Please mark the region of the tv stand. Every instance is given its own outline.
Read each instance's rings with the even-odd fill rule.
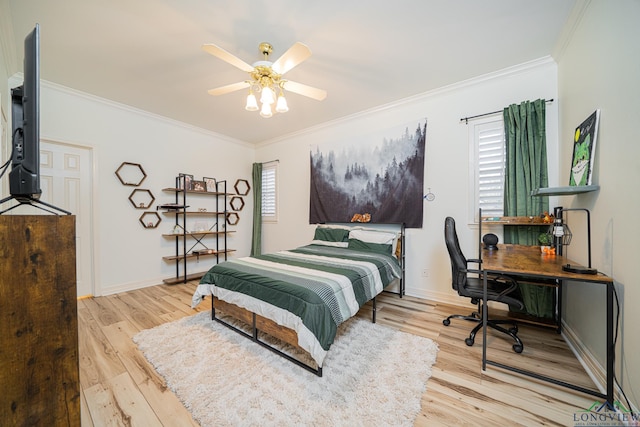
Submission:
[[[60,215],[50,209],[52,209],[60,212],[66,215],[71,215],[71,213],[63,209],[50,204],[40,200],[36,199],[31,196],[16,196],[12,195],[1,200],[0,201],[0,205],[11,200],[17,200],[19,204],[14,205],[4,210],[0,211],[0,215],[1,215],[17,207],[25,204],[30,205],[55,215]],[[46,206],[46,208],[40,205]]]

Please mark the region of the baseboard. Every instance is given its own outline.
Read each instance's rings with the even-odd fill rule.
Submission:
[[[589,349],[584,344],[574,330],[568,324],[562,321],[562,336],[570,348],[598,389],[600,393],[606,394],[606,369],[597,359]],[[614,400],[624,402],[624,398],[620,389],[616,382],[614,385]]]
[[[149,279],[142,281],[131,282],[117,285],[109,287],[102,287],[100,296],[103,296],[115,294],[144,288],[157,285],[163,283],[163,279],[167,277],[165,276],[153,279]]]
[[[405,290],[406,295],[418,298],[425,299],[435,302],[451,305],[466,307],[468,307],[470,303],[470,299],[461,297],[451,292],[445,292],[447,293],[429,291],[424,289],[407,287]]]
[[[423,289],[410,288],[406,287],[406,295],[431,301],[438,303],[461,307],[464,309],[473,309],[476,305],[471,303],[470,297],[463,297],[451,292],[438,292],[426,291]],[[508,310],[506,304],[490,301],[488,305],[490,309],[498,310],[503,312]]]
[[[562,335],[564,339],[589,376],[595,384],[599,392],[606,393],[606,369],[583,343],[573,329],[563,321],[562,326]],[[440,303],[445,304],[469,308],[469,298],[464,298],[452,293],[433,292],[422,289],[411,288],[407,287],[406,294],[414,297],[421,298]],[[616,400],[624,401],[620,388],[615,384],[614,388]],[[500,305],[496,306],[500,310]],[[493,304],[490,303],[490,309]]]

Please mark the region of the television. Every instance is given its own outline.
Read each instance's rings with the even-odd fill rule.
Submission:
[[[40,48],[39,27],[37,23],[35,27],[26,37],[24,43],[24,79],[22,85],[11,90],[12,114],[12,138],[11,171],[9,175],[9,189],[12,197],[22,202],[35,199],[39,199],[42,192],[40,186],[39,119],[40,72],[39,55]]]

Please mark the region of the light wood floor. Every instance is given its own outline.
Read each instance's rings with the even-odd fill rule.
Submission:
[[[439,351],[432,375],[422,399],[422,409],[416,421],[417,426],[454,425],[484,426],[539,425],[574,425],[573,414],[590,406],[595,401],[593,397],[527,378],[489,366],[485,372],[481,371],[482,336],[478,334],[474,347],[465,346],[464,340],[473,324],[456,319],[446,328],[441,320],[451,313],[469,314],[473,307],[463,309],[409,297],[400,298],[396,295],[384,294],[378,298],[378,323],[432,339],[438,343]],[[137,349],[131,338],[139,331],[210,309],[210,301],[205,301],[194,311],[189,306],[196,282],[178,285],[161,285],[115,295],[78,301],[79,329],[80,378],[82,390],[82,426],[197,426],[188,412]],[[525,344],[525,352],[516,355],[511,349],[511,342],[492,332],[488,334],[489,358],[570,381],[591,388],[593,384],[560,336],[551,330],[522,325],[519,333]],[[370,317],[370,305],[364,307],[359,315]]]

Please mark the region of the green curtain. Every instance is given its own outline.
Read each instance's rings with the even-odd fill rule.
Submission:
[[[503,110],[506,147],[506,159],[504,205],[504,216],[538,216],[549,209],[548,197],[531,197],[531,191],[538,188],[548,187],[545,115],[545,100],[541,99],[532,102],[526,101],[519,105],[513,104]],[[505,227],[505,242],[532,245],[539,245],[537,238],[540,233],[540,227],[511,227]]]
[[[261,241],[262,227],[262,163],[254,163],[252,169],[253,197],[254,206],[253,215],[253,226],[252,237],[251,256],[256,256],[261,254],[262,239]]]
[[[548,186],[547,154],[546,145],[545,110],[546,104],[544,98],[533,101],[525,101],[519,105],[513,104],[503,110],[506,147],[506,157],[504,207],[504,216],[537,216],[549,210],[549,201],[547,196],[539,197],[531,197],[531,190]],[[538,286],[534,284],[520,282],[520,289],[526,313],[537,317],[552,318],[555,306],[555,289],[551,287]],[[531,245],[539,245],[538,235],[546,231],[537,226],[504,226],[504,243]]]

